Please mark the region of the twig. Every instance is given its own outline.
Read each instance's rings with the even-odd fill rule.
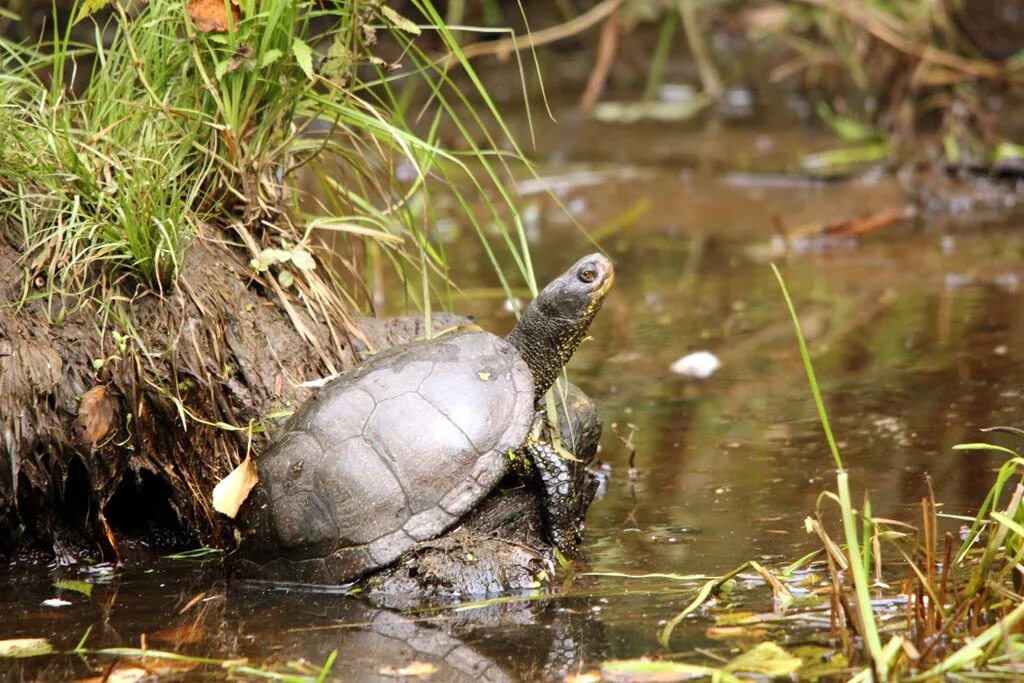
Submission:
[[[618,10],[610,14],[602,27],[595,64],[588,79],[587,85],[580,102],[580,110],[587,113],[596,102],[604,88],[613,63],[619,42],[619,38],[621,27],[620,14]]]
[[[511,52],[546,45],[582,33],[605,19],[620,7],[624,0],[603,0],[588,11],[571,20],[555,26],[526,34],[522,36],[514,36],[495,41],[477,42],[466,46],[462,51],[462,57],[468,60],[479,56],[492,55],[504,56]],[[452,53],[443,59],[443,68],[447,69],[457,63],[458,57]]]
[[[723,89],[721,82],[710,56],[708,48],[700,28],[697,16],[697,9],[695,0],[678,0],[678,8],[686,36],[697,65],[702,85],[705,92],[713,97],[719,96]]]
[[[611,427],[613,432],[622,444],[628,449],[630,454],[628,464],[628,469],[630,478],[635,478],[637,474],[635,466],[635,461],[636,449],[633,443],[633,438],[637,430],[636,426],[630,423],[626,423],[630,430],[628,437],[623,437],[619,430],[619,424],[612,422]]]
[[[855,3],[848,0],[799,0],[801,2],[837,12],[853,23],[861,27],[877,39],[900,51],[925,61],[933,63],[977,77],[997,79],[1007,75],[998,65],[963,58],[957,55],[931,46],[918,44],[899,34],[898,28],[869,10],[865,10],[859,2]]]

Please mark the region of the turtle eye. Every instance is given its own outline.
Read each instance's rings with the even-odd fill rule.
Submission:
[[[586,283],[590,283],[594,281],[597,277],[597,273],[594,269],[590,268],[586,268],[578,273],[578,279],[582,282]]]

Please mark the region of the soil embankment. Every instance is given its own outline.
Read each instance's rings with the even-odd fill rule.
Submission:
[[[273,427],[262,422],[269,411],[303,399],[309,391],[295,388],[301,382],[327,374],[330,363],[299,335],[285,310],[252,281],[239,256],[214,241],[195,239],[174,288],[161,294],[121,281],[119,289],[92,299],[48,293],[44,276],[29,271],[16,246],[0,240],[0,300],[9,304],[0,309],[0,448],[5,466],[0,469],[0,547],[51,543],[58,556],[68,561],[99,544],[105,556],[117,558],[119,538],[172,534],[155,540],[216,543],[218,521],[209,501],[213,485],[235,466],[248,447],[259,450],[267,438],[261,430],[253,430],[251,444],[247,426]],[[330,339],[323,321],[293,310],[319,339]],[[352,362],[351,351],[334,348],[333,364]]]

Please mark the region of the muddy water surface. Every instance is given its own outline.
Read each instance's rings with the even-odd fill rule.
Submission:
[[[0,581],[1,637],[47,637],[61,650],[72,650],[88,630],[85,648],[145,647],[226,661],[246,656],[253,665],[308,675],[337,650],[332,678],[373,681],[420,662],[435,680],[557,680],[607,659],[666,653],[656,640],[659,629],[692,599],[701,581],[581,575],[595,573],[716,575],[752,559],[777,568],[816,548],[802,524],[835,477],[784,305],[768,264],[778,262],[795,298],[857,499],[867,490],[876,515],[914,522],[929,477],[945,512],[971,514],[992,481],[997,456],[953,453],[953,444],[981,439],[980,427],[1024,424],[1024,323],[1021,288],[1024,275],[1024,234],[1013,215],[969,215],[958,221],[922,216],[859,240],[802,240],[784,254],[773,235],[905,205],[904,191],[889,177],[822,182],[762,173],[781,169],[795,145],[815,145],[790,131],[726,132],[690,136],[702,145],[675,156],[663,130],[635,126],[625,131],[580,129],[568,150],[549,128],[540,154],[560,157],[541,170],[561,201],[616,262],[617,284],[569,372],[597,400],[607,425],[601,455],[611,475],[588,517],[586,557],[560,587],[459,609],[409,603],[385,610],[355,597],[226,585],[217,568],[168,559],[121,571],[15,567]],[[538,280],[544,281],[594,246],[527,180],[521,187]],[[455,279],[466,288],[454,304],[499,332],[512,325],[489,267],[472,238],[447,245]],[[129,655],[89,654],[0,661],[2,678],[52,680],[104,674],[112,666],[138,666]],[[669,649],[690,658],[699,646],[726,657],[754,641],[718,639],[708,632],[718,613],[712,608],[676,628]],[[789,646],[827,639],[826,611],[761,635]],[[723,367],[707,381],[687,380],[668,371],[676,358],[703,349],[718,355]],[[196,680],[229,676],[219,664],[146,659],[144,666],[165,676]],[[729,598],[736,609],[771,610],[770,593],[751,579]],[[635,447],[636,476],[628,475],[629,448],[613,433],[612,424]],[[602,148],[601,137],[629,144]],[[984,437],[1013,446],[1006,436]],[[71,604],[44,606],[53,597]]]

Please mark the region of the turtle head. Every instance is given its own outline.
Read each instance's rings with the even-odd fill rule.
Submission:
[[[544,288],[524,313],[508,339],[528,364],[533,374],[535,389],[535,396],[538,400],[545,394],[586,334],[591,321],[598,311],[614,280],[614,267],[608,258],[598,253],[584,257]]]

